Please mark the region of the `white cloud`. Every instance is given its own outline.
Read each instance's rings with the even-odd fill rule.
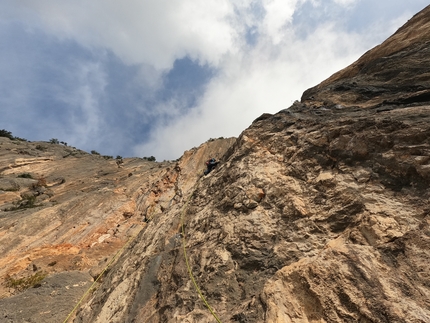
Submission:
[[[224,55],[238,53],[237,46],[243,42],[242,36],[247,26],[256,25],[261,33],[271,38],[275,44],[280,42],[285,34],[284,28],[287,23],[291,22],[297,3],[304,0],[208,0],[204,1],[192,0],[171,1],[167,0],[131,0],[120,2],[113,0],[94,0],[90,2],[82,0],[68,1],[40,0],[20,0],[20,6],[23,10],[19,11],[15,10],[13,15],[30,20],[49,32],[61,38],[70,38],[75,40],[89,48],[99,47],[111,50],[127,64],[147,64],[159,71],[169,70],[176,59],[186,56],[203,64],[218,65]],[[253,7],[261,7],[265,13],[260,17],[253,15]]]
[[[361,34],[345,31],[345,20],[338,13],[371,1],[357,0],[240,0],[144,0],[90,0],[59,1],[55,0],[5,0],[0,15],[1,20],[16,20],[64,40],[73,41],[95,53],[110,52],[130,66],[134,66],[141,71],[136,78],[146,95],[151,97],[162,85],[162,77],[173,67],[174,61],[187,56],[202,65],[207,64],[217,72],[207,85],[196,105],[185,109],[186,100],[179,97],[170,98],[167,102],[155,102],[150,109],[141,102],[127,109],[133,109],[131,116],[152,119],[163,117],[158,123],[154,121],[154,129],[149,140],[135,146],[134,151],[139,156],[153,155],[160,159],[178,158],[184,150],[197,145],[211,137],[236,136],[263,112],[276,112],[299,99],[303,91],[316,84],[353,61],[367,50],[381,41],[404,22],[405,16],[380,23],[373,21],[369,27],[359,29]],[[87,121],[81,124],[77,121],[73,124],[75,131],[74,140],[84,141],[97,131],[104,131],[103,118],[104,110],[99,101],[105,94],[106,76],[99,64],[83,64],[75,73],[80,73],[75,89],[66,94],[59,91],[58,97],[81,109],[78,114],[86,116]],[[293,19],[298,10],[304,10],[305,4],[316,8],[318,15],[301,13],[301,23],[306,23],[309,16],[311,28],[306,28],[306,35],[301,35],[295,28]],[[378,6],[389,7],[392,2],[379,0]],[[248,40],[250,30],[253,37],[252,43]],[[320,21],[325,17],[331,21]]]
[[[289,23],[291,23],[292,17],[295,11],[297,3],[300,1],[298,0],[263,0],[263,5],[266,12],[265,18],[263,22],[264,33],[268,35],[272,40],[275,45],[282,41],[286,34],[286,30],[285,26]]]
[[[179,1],[159,0],[130,0],[126,1],[106,0],[97,0],[87,1],[83,0],[65,1],[39,0],[40,1],[24,0],[20,3],[27,11],[36,14],[40,25],[51,33],[64,38],[71,38],[90,48],[97,46],[111,50],[127,64],[148,64],[161,71],[171,68],[175,59],[188,55],[205,63],[216,64],[224,54],[234,49],[235,30],[225,21],[233,12],[233,5],[228,0],[208,0],[204,1],[184,0]]]
[[[349,6],[355,4],[361,0],[334,0],[335,3],[341,5],[345,6]]]
[[[274,113],[291,105],[294,100],[299,100],[303,91],[312,86],[317,84],[330,75],[355,60],[366,48],[358,45],[364,43],[358,34],[354,36],[337,31],[331,23],[320,28],[305,40],[294,38],[292,29],[287,37],[288,41],[282,46],[276,46],[277,50],[273,50],[271,40],[264,39],[251,51],[240,56],[234,55],[225,58],[222,65],[222,73],[209,84],[197,107],[192,110],[189,114],[177,117],[173,123],[161,126],[154,132],[149,142],[135,147],[135,153],[139,156],[146,156],[148,151],[159,159],[170,159],[177,158],[182,155],[183,151],[200,144],[210,138],[237,136],[256,118],[265,112]]]
[[[106,85],[106,74],[98,63],[77,64],[73,77],[76,82],[75,86],[71,92],[62,91],[58,94],[58,98],[67,104],[67,106],[72,107],[72,111],[59,111],[59,113],[65,113],[70,115],[70,126],[73,130],[73,134],[68,136],[73,143],[86,146],[89,144],[96,146],[99,140],[103,139],[98,136],[99,132],[103,126],[102,121],[103,112],[99,102],[100,97],[103,96],[104,89]],[[59,133],[64,132],[60,129],[58,129]]]

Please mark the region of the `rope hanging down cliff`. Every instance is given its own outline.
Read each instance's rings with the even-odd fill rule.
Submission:
[[[188,204],[196,189],[195,188],[188,198],[182,210],[181,215],[181,226],[182,234],[183,246],[184,256],[189,275],[200,297],[205,305],[218,323],[222,323],[211,307],[208,303],[206,299],[203,295],[195,279],[190,266],[189,263],[186,250],[186,242],[184,224],[184,215],[187,208]]]
[[[197,189],[194,189],[187,199],[185,204],[181,212],[181,227],[183,244],[183,248],[184,256],[189,275],[200,297],[207,308],[218,323],[222,323],[214,311],[211,307],[202,293],[195,279],[190,266],[187,255],[186,246],[185,230],[184,223],[184,216],[188,206],[189,201]],[[63,323],[67,323],[73,314],[77,309],[83,301],[87,295],[95,286],[98,281],[109,267],[114,261],[122,252],[137,236],[141,230],[131,237],[127,242],[114,256],[99,275],[97,278],[84,294],[63,322]]]
[[[77,309],[83,301],[87,295],[93,288],[96,289],[95,285],[102,276],[114,261],[122,252],[137,236],[140,232],[140,229],[136,234],[131,237],[130,238],[124,245],[112,258],[97,278],[84,294],[63,322],[63,323],[67,323],[70,318],[72,315]]]

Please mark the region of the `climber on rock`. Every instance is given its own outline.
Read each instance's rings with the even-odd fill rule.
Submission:
[[[210,158],[210,159],[206,161],[207,168],[204,172],[204,176],[205,175],[209,174],[212,170],[213,169],[214,169],[219,162],[218,160],[217,162],[215,158]]]

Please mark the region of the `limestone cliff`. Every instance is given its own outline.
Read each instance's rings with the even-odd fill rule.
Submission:
[[[333,75],[315,87],[305,91],[302,97],[302,101],[306,101],[309,106],[328,105],[337,105],[368,107],[383,106],[393,106],[405,104],[430,101],[430,35],[428,31],[430,27],[429,8],[427,7],[411,19],[394,34],[383,43],[366,53],[354,63]]]
[[[99,289],[79,312],[74,322],[217,322],[196,292],[188,272],[181,245],[185,239],[191,270],[200,289],[220,322],[430,322],[430,207],[429,203],[430,163],[430,89],[428,27],[430,20],[430,6],[413,18],[387,41],[367,53],[351,66],[304,93],[302,101],[274,115],[264,114],[245,130],[224,157],[224,161],[217,171],[198,181],[190,196],[184,195],[179,203],[166,210],[140,234],[132,246],[106,277]],[[185,236],[181,236],[180,219],[184,214]]]
[[[33,173],[47,182],[47,190],[36,196],[44,206],[37,206],[36,211],[24,209],[0,212],[3,262],[7,268],[3,273],[18,274],[30,265],[29,270],[61,266],[57,275],[66,275],[68,270],[79,270],[66,282],[81,292],[93,278],[79,276],[89,270],[95,278],[110,256],[132,236],[132,241],[70,321],[77,323],[132,322],[264,322],[268,323],[295,322],[430,322],[430,88],[428,28],[430,21],[430,7],[427,7],[381,45],[365,54],[355,63],[304,93],[301,101],[275,115],[263,114],[235,140],[211,141],[186,153],[178,163],[152,163],[136,159],[125,160],[122,167],[96,156],[85,156],[93,166],[66,187],[70,181],[57,180],[65,173],[79,172],[78,164],[72,163],[59,174],[53,170],[71,157],[44,155],[32,156]],[[8,207],[22,203],[25,191],[13,191],[26,185],[17,175],[30,170],[18,156],[20,148],[15,146],[16,154],[8,159],[9,167],[2,171],[2,184],[11,188],[0,196]],[[78,296],[52,282],[56,275],[49,275],[41,284],[39,296],[48,299],[53,292],[76,303]],[[1,319],[12,323],[10,304],[22,300],[35,299],[35,288],[0,301]],[[60,260],[53,266],[54,258],[38,258],[46,243],[55,245],[70,244],[70,256],[64,251],[58,253]],[[67,315],[70,307],[63,306],[60,310],[39,310],[33,322],[49,322]],[[216,154],[223,162],[207,176],[200,177],[204,158]],[[216,316],[207,308],[194,287],[193,278]],[[102,223],[110,223],[98,231]],[[34,216],[38,221],[28,222]]]
[[[122,161],[96,154],[89,154],[73,147],[43,142],[29,142],[0,137],[0,322],[61,322],[90,285],[93,279],[99,275],[111,258],[127,241],[179,200],[202,175],[208,156],[221,157],[236,138],[211,140],[186,152],[178,161],[157,163],[140,158],[127,158]],[[34,289],[24,290],[34,285],[39,288]],[[46,276],[45,281],[38,281]]]

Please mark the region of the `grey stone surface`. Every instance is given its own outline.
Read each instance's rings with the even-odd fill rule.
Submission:
[[[65,272],[52,275],[44,279],[41,283],[39,287],[28,289],[22,293],[6,299],[0,299],[0,322],[5,323],[54,323],[63,322],[93,282],[92,277],[88,274],[80,272]]]

